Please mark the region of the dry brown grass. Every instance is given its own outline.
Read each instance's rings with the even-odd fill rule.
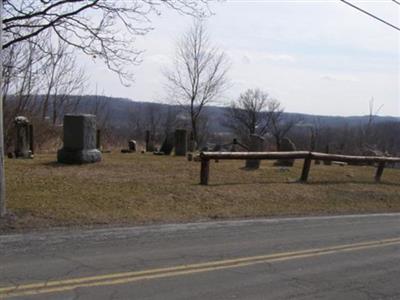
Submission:
[[[300,175],[302,163],[300,160],[291,170],[285,172],[272,166],[272,162],[264,161],[260,170],[254,171],[243,170],[244,161],[221,161],[217,163],[211,162],[210,171],[210,186],[202,186],[198,185],[200,166],[197,162],[187,162],[184,158],[156,156],[149,154],[103,154],[103,162],[96,164],[77,166],[66,166],[55,163],[55,154],[39,155],[33,160],[6,160],[8,207],[18,218],[7,226],[20,229],[54,226],[65,226],[105,224],[132,224],[158,222],[177,222],[221,218],[236,218],[287,215],[302,215],[383,212],[400,212],[400,170],[385,169],[382,183],[376,185],[373,181],[374,168],[368,167],[312,166],[309,184],[301,184],[296,182]]]

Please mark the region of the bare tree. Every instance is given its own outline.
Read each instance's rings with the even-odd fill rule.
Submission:
[[[226,120],[224,125],[229,128],[245,142],[246,142],[250,134],[255,134],[263,136],[267,133],[269,125],[269,115],[267,112],[268,106],[270,99],[267,93],[259,89],[248,89],[240,95],[238,99],[232,102],[225,115]]]
[[[17,44],[3,51],[3,84],[2,88],[3,94],[4,122],[6,135],[5,140],[6,150],[10,147],[12,132],[14,128],[13,119],[18,115],[22,114],[33,117],[38,93],[40,89],[42,82],[43,66],[44,56],[41,52],[38,45],[43,42],[38,40],[34,43],[23,43]]]
[[[143,35],[151,30],[149,23],[151,14],[160,12],[160,6],[166,6],[182,13],[197,16],[205,16],[208,12],[208,3],[213,0],[133,0],[129,1],[111,0],[60,0],[48,1],[24,0],[18,1],[2,0],[0,4],[0,13],[2,26],[1,31],[1,49],[7,49],[24,41],[35,44],[35,38],[50,31],[52,36],[56,36],[61,40],[88,55],[103,60],[109,69],[117,72],[121,79],[132,79],[132,74],[127,70],[127,66],[140,62],[141,51],[134,47],[135,37]],[[2,96],[0,99],[0,218],[6,214],[5,198],[3,126]]]
[[[269,132],[275,140],[276,147],[279,152],[281,149],[281,145],[282,139],[286,137],[287,135],[292,129],[300,120],[296,117],[290,118],[284,116],[284,109],[281,104],[278,100],[273,100],[268,103]]]
[[[177,101],[189,115],[194,139],[197,143],[199,142],[198,121],[205,106],[216,99],[221,93],[227,85],[227,72],[229,68],[228,60],[224,52],[221,51],[211,44],[203,22],[197,20],[188,31],[183,36],[178,44],[177,50],[172,69],[165,72],[168,83],[168,87]]]
[[[76,59],[73,52],[64,41],[60,40],[56,46],[49,42],[48,48],[50,49],[46,64],[44,71],[44,76],[45,80],[43,88],[46,91],[41,104],[42,110],[41,115],[42,121],[49,117],[50,117],[52,125],[55,126],[60,116],[64,114],[70,110],[69,97],[73,94],[79,94],[83,91],[87,80],[83,68],[79,68],[76,63]],[[51,116],[49,116],[49,110],[51,107]]]
[[[375,107],[375,101],[373,97],[369,102],[369,108],[368,121],[366,125],[361,127],[362,136],[361,137],[360,146],[362,151],[366,149],[366,148],[370,148],[373,147],[372,142],[372,136],[375,120],[378,114],[383,107],[383,105],[379,106],[376,110]]]
[[[3,29],[4,33],[3,50],[15,44],[27,40],[32,41],[32,38],[50,31],[60,39],[90,56],[103,60],[110,69],[118,73],[122,79],[131,79],[131,75],[127,69],[127,64],[135,64],[140,62],[140,55],[142,51],[134,48],[135,37],[144,35],[151,30],[150,21],[151,14],[160,14],[163,5],[183,13],[198,16],[203,16],[209,13],[208,3],[212,0],[133,0],[129,1],[111,0],[62,0],[46,1],[24,0],[19,1],[3,0],[4,11],[3,16]]]

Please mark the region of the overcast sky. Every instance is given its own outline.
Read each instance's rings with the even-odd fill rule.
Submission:
[[[287,111],[327,115],[363,115],[368,113],[368,102],[373,97],[377,106],[383,105],[380,115],[400,116],[400,32],[389,27],[336,0],[311,1],[229,0],[223,3],[212,5],[215,15],[208,20],[207,25],[212,41],[228,54],[233,66],[228,74],[233,86],[225,94],[219,104],[227,103],[248,88],[261,88],[282,102]],[[129,88],[121,85],[117,76],[107,70],[102,64],[85,61],[87,71],[90,76],[90,88],[87,93],[94,93],[96,83],[98,90],[108,96],[123,97],[139,101],[166,101],[165,84],[161,69],[169,64],[175,49],[176,41],[182,33],[188,29],[192,21],[190,17],[180,15],[172,11],[164,11],[162,15],[152,19],[153,31],[146,36],[137,40],[137,47],[145,49],[141,66],[133,67],[136,80]],[[366,1],[350,1],[400,27],[400,6],[390,0]]]

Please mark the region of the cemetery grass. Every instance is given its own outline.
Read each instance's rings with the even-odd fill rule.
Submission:
[[[335,166],[312,165],[309,183],[303,184],[296,182],[301,173],[302,161],[298,161],[293,168],[285,171],[273,166],[271,161],[263,161],[260,170],[250,171],[242,169],[245,161],[210,161],[210,186],[199,186],[200,162],[188,162],[185,158],[157,156],[150,154],[126,154],[112,153],[104,155],[101,163],[77,166],[61,165],[55,162],[55,154],[38,155],[32,160],[6,160],[6,174],[7,202],[11,216],[0,224],[1,231],[42,229],[50,227],[147,224],[152,223],[183,222],[216,219],[311,215],[393,212],[400,212],[400,170],[385,169],[381,184],[374,183],[373,178],[375,169],[371,167]]]

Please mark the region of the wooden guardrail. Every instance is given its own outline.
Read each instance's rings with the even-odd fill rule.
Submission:
[[[259,160],[300,159],[304,159],[304,162],[301,176],[299,182],[307,182],[311,166],[312,160],[329,161],[334,161],[350,163],[373,163],[377,164],[377,167],[375,175],[375,181],[380,182],[386,163],[400,163],[400,157],[355,156],[344,155],[302,151],[293,151],[291,152],[201,152],[200,155],[201,164],[200,181],[200,185],[207,185],[209,180],[209,170],[210,160],[240,160],[255,159]]]

